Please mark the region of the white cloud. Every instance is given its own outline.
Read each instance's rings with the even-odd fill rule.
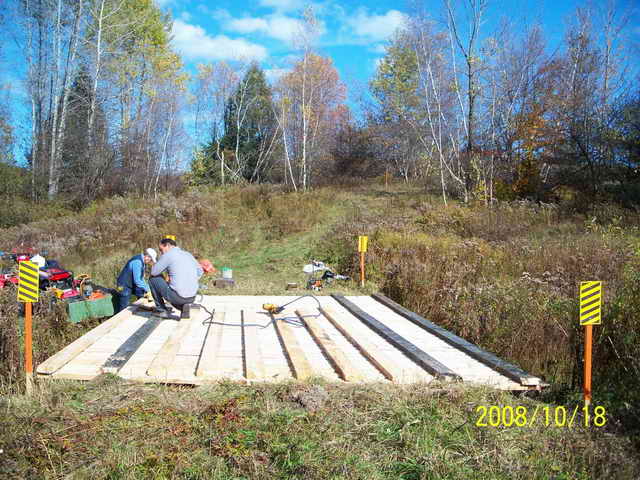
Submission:
[[[265,69],[264,71],[266,79],[271,83],[274,83],[284,75],[290,72],[290,70],[289,69],[279,68],[272,68],[270,69]]]
[[[264,60],[267,56],[267,51],[263,46],[249,42],[243,39],[236,39],[230,38],[225,35],[209,36],[202,27],[190,24],[178,19],[174,21],[172,30],[173,38],[173,43],[176,49],[190,59],[222,60],[239,59],[247,59]]]
[[[223,27],[242,33],[251,33],[257,31],[265,31],[269,29],[267,21],[261,18],[255,18],[247,17],[245,18],[237,19],[233,19],[227,24]]]
[[[386,54],[386,44],[384,43],[378,43],[380,44],[373,45],[370,49],[372,52],[382,54]]]
[[[303,0],[259,0],[259,4],[264,7],[268,7],[273,8],[277,10],[284,11],[288,11],[301,9],[304,5]]]
[[[361,7],[352,15],[345,19],[345,24],[352,29],[352,31],[355,36],[364,38],[370,41],[380,41],[388,39],[395,31],[395,30],[403,25],[405,21],[405,15],[397,10],[390,10],[383,15],[369,14],[367,8]]]
[[[270,14],[263,17],[251,17],[233,18],[227,10],[220,9],[215,12],[214,17],[219,20],[221,27],[227,30],[245,34],[250,33],[260,33],[269,37],[285,42],[290,42],[300,35],[304,27],[301,20],[279,13]],[[326,30],[324,23],[319,21],[319,31],[321,36]]]
[[[186,22],[190,21],[192,19],[192,15],[188,12],[187,11],[183,11],[180,15],[180,18]]]

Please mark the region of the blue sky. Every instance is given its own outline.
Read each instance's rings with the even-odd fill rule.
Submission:
[[[308,3],[303,0],[224,0],[213,2],[198,0],[156,0],[161,7],[171,11],[175,19],[173,31],[175,49],[182,53],[187,66],[192,68],[198,62],[233,59],[238,56],[259,60],[273,80],[289,66],[288,61],[295,52],[293,42],[300,29],[300,11]],[[348,84],[355,80],[362,84],[374,73],[376,63],[383,54],[385,42],[397,27],[401,26],[411,2],[392,0],[371,0],[323,1],[311,2],[319,18],[322,32],[318,43],[321,53],[332,58],[342,77]],[[561,41],[565,26],[571,20],[576,7],[586,2],[576,0],[489,0],[482,31],[489,33],[505,16],[517,26],[540,22],[543,26],[551,48],[556,47]],[[425,7],[438,21],[442,14],[442,0],[424,0]],[[631,28],[636,42],[640,39],[640,17],[636,8],[633,20],[636,26]],[[622,9],[635,7],[636,0],[617,0]]]
[[[155,0],[160,7],[171,12],[174,19],[172,46],[181,53],[187,70],[193,74],[198,63],[242,58],[259,61],[271,82],[289,69],[296,52],[295,42],[301,27],[301,10],[311,2],[303,0]],[[350,93],[349,105],[355,109],[358,91],[365,88],[384,52],[385,43],[411,11],[412,0],[316,0],[311,3],[319,20],[321,32],[318,44],[320,54],[331,57]],[[576,6],[586,4],[581,0],[487,0],[488,6],[481,32],[482,37],[489,35],[504,17],[510,20],[518,31],[524,31],[526,25],[541,23],[550,50],[560,46],[567,23],[571,22]],[[25,69],[24,54],[17,49],[12,37],[11,7],[18,6],[18,0],[9,0],[7,12],[9,35],[0,35],[4,58],[0,58],[0,85],[11,83],[14,117],[19,123],[18,139],[23,144],[29,133],[27,100],[22,81]],[[636,44],[635,65],[639,65],[638,58],[640,39],[640,0],[615,0],[621,10],[633,10],[625,45]],[[423,0],[422,3],[435,20],[442,20],[442,0]],[[593,0],[594,4],[601,5],[610,0]],[[451,0],[454,5],[464,0]],[[16,144],[16,153],[22,147]]]

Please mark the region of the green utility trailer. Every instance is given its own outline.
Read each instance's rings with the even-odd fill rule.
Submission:
[[[113,316],[115,312],[115,307],[114,303],[118,300],[110,294],[105,294],[104,297],[93,300],[84,300],[68,301],[67,306],[68,320],[72,323],[78,323],[89,318],[100,318]]]

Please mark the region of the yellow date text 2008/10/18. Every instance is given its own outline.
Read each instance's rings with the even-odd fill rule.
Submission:
[[[579,425],[598,427],[603,427],[606,423],[606,412],[604,406],[597,406],[592,409],[587,406],[581,407],[577,405],[573,409],[562,406],[546,406],[538,405],[533,410],[524,406],[489,406],[481,405],[475,408],[478,415],[475,424],[479,427],[533,427],[537,422],[545,426],[568,428]]]

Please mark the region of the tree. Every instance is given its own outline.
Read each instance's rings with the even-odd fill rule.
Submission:
[[[25,47],[28,67],[28,84],[32,108],[32,150],[33,188],[35,189],[36,168],[42,166],[47,175],[47,194],[50,199],[57,196],[60,178],[60,165],[66,125],[66,120],[70,86],[76,65],[81,19],[83,15],[84,0],[70,1],[24,0],[20,6],[26,26],[27,36]]]
[[[376,73],[370,84],[372,95],[377,102],[379,110],[370,118],[375,125],[376,138],[385,153],[385,161],[391,162],[391,167],[407,182],[412,170],[417,171],[416,163],[422,149],[418,144],[426,142],[424,126],[425,113],[420,92],[417,55],[413,47],[410,33],[405,30],[397,32],[387,47],[385,55],[376,69]],[[401,131],[406,133],[400,138],[397,133]]]
[[[191,183],[216,183],[225,184],[229,169],[227,155],[220,142],[224,137],[226,107],[238,82],[238,77],[230,65],[223,61],[214,63],[208,64],[199,64],[193,96],[194,96],[193,107],[195,119],[194,124],[194,135],[197,145],[192,160]]]
[[[263,71],[255,63],[250,66],[243,79],[239,82],[233,95],[227,100],[224,119],[224,135],[220,142],[222,149],[233,151],[237,175],[251,182],[259,181],[270,164],[278,129],[274,117],[271,91],[266,82]],[[216,142],[217,138],[211,141]]]
[[[14,160],[13,149],[15,140],[14,129],[11,116],[11,110],[9,105],[9,101],[11,90],[10,85],[0,85],[0,163],[9,164],[13,164]]]
[[[113,150],[107,143],[108,137],[107,122],[101,104],[94,100],[91,76],[84,65],[78,72],[71,88],[69,104],[69,111],[62,158],[60,191],[69,197],[83,203],[94,199],[101,194],[105,180],[110,170],[113,157]],[[88,120],[91,116],[92,129],[88,129]]]
[[[330,135],[333,130],[332,120],[337,110],[341,109],[346,96],[346,88],[340,81],[338,73],[330,59],[310,53],[294,65],[293,71],[282,77],[277,85],[279,112],[279,122],[283,132],[283,139],[286,155],[292,159],[297,171],[297,183],[304,190],[309,187],[312,173],[320,169],[320,160],[326,159],[335,139]],[[290,166],[290,171],[293,181],[293,170]]]

